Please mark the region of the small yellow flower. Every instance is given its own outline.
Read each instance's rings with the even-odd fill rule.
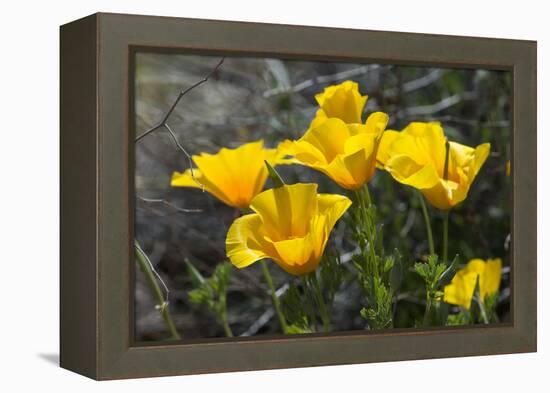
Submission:
[[[470,187],[489,154],[490,143],[479,144],[475,149],[455,142],[449,142],[448,169],[447,180],[444,176],[444,169],[446,158],[446,138],[440,124],[436,122],[428,123],[412,122],[401,132],[387,130],[384,134],[379,146],[377,159],[380,165],[390,173],[394,179],[403,184],[409,185],[419,189],[431,204],[440,210],[447,210],[461,202],[466,198]]]
[[[355,123],[362,123],[361,117],[363,109],[368,99],[368,95],[361,96],[356,82],[348,80],[338,85],[333,85],[325,88],[323,92],[316,95],[315,98],[320,107],[316,115],[316,119],[329,118],[338,118],[348,124]]]
[[[332,229],[337,221],[351,205],[351,201],[344,196],[333,194],[317,194],[317,185],[298,183],[264,191],[254,198],[250,206],[255,213],[245,215],[235,220],[229,229],[226,240],[226,249],[228,257],[237,268],[244,268],[262,259],[270,258],[288,273],[295,275],[303,275],[315,270],[319,263]]]
[[[471,259],[465,267],[457,272],[449,285],[445,286],[444,291],[444,301],[448,303],[461,306],[466,309],[469,309],[475,289],[477,279],[479,276],[479,284],[480,298],[482,303],[487,295],[497,293],[500,287],[502,263],[500,258],[488,259],[486,263],[483,259]]]
[[[281,144],[281,150],[286,151],[295,158],[295,162],[323,172],[342,187],[346,189],[354,190],[358,189],[373,178],[376,167],[376,154],[381,136],[388,122],[388,116],[380,111],[370,115],[365,124],[347,124],[339,118],[329,118],[322,121],[314,121],[311,128],[297,141],[286,141]]]
[[[175,187],[183,187],[202,188],[229,206],[240,208],[247,208],[251,201],[264,187],[268,174],[264,161],[267,160],[272,166],[291,162],[283,158],[284,154],[276,149],[264,149],[262,140],[244,144],[235,149],[221,148],[217,154],[202,153],[191,157],[198,168],[193,170],[187,169],[184,173],[174,172],[172,176],[171,185]]]

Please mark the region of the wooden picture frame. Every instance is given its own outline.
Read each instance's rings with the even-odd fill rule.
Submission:
[[[536,281],[536,223],[537,219],[536,132],[536,42],[527,41],[248,23],[98,13],[61,26],[61,313],[60,317],[61,333],[60,363],[62,367],[98,380],[201,373],[329,365],[526,352],[536,351],[537,326]],[[167,52],[184,50],[196,53],[265,55],[314,60],[350,60],[368,62],[508,70],[513,73],[512,204],[512,244],[511,323],[487,326],[348,332],[290,337],[258,337],[206,340],[200,342],[136,346],[132,341],[131,279],[133,270],[133,159],[134,133],[129,116],[132,55],[143,46]]]

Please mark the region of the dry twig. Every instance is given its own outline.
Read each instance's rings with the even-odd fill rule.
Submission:
[[[135,142],[137,142],[144,138],[144,137],[161,128],[166,129],[180,151],[182,151],[188,160],[192,178],[193,178],[195,182],[203,188],[205,188],[196,177],[193,169],[192,158],[185,148],[180,143],[176,135],[168,124],[168,120],[182,98],[191,91],[202,84],[208,81],[211,76],[218,70],[225,60],[224,56],[217,64],[204,78],[185,89],[180,92],[160,122],[147,130],[137,137],[136,136]]]

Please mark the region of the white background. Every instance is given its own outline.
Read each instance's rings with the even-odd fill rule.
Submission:
[[[544,266],[550,255],[547,245],[550,241],[549,212],[544,202],[550,195],[546,182],[550,165],[548,136],[543,131],[548,124],[548,65],[550,40],[547,32],[549,12],[544,10],[544,1],[400,1],[294,1],[273,0],[255,1],[233,0],[223,1],[103,0],[66,2],[9,0],[2,3],[0,11],[0,137],[0,306],[0,391],[7,392],[49,390],[78,392],[131,390],[135,392],[142,391],[207,392],[211,391],[238,392],[352,391],[455,392],[480,392],[549,391],[550,351],[548,340],[548,319],[543,310],[547,304],[548,292],[544,287],[550,281],[549,272]],[[97,11],[116,12],[279,23],[538,40],[538,176],[539,352],[535,354],[513,355],[316,368],[118,381],[97,383],[57,367],[58,339],[58,230],[59,165],[58,128],[58,26]]]

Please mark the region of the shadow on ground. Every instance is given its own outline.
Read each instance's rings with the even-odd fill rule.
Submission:
[[[59,354],[55,353],[42,353],[37,355],[38,357],[51,364],[57,366],[59,366]]]

